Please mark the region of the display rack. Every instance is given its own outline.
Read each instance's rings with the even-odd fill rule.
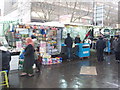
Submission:
[[[61,33],[62,29],[58,27],[43,26],[41,25],[29,25],[24,24],[22,25],[18,25],[16,29],[17,30],[18,30],[20,34],[25,34],[26,32],[27,36],[27,37],[31,37],[33,35],[35,39],[33,39],[35,44],[35,48],[37,47],[39,48],[39,52],[38,53],[42,58],[42,64],[47,65],[53,64],[57,64],[62,62],[62,58],[60,57],[54,57],[53,59],[52,55],[56,55],[60,54],[61,50]],[[21,38],[20,40],[22,41]]]

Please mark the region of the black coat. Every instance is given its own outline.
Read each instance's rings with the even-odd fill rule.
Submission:
[[[23,65],[24,69],[28,69],[32,67],[34,63],[35,60],[34,55],[34,48],[30,43],[25,49],[24,60],[24,64]]]
[[[75,44],[78,43],[82,42],[81,41],[80,38],[76,37],[75,40]]]
[[[64,43],[65,43],[67,47],[72,48],[73,42],[72,38],[69,36],[66,38]]]
[[[2,56],[1,60],[2,58],[1,63],[2,61],[2,70],[9,70],[10,68],[11,55],[9,51],[0,51],[0,55]]]
[[[120,39],[119,37],[117,47],[116,48],[117,52],[120,52]]]
[[[105,46],[106,48],[106,43],[103,39],[99,39],[96,43],[96,49],[99,50],[104,50]]]

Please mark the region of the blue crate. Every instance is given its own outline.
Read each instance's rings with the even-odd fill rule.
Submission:
[[[88,45],[88,43],[81,43],[77,44],[79,47],[79,49],[76,53],[77,56],[82,57],[89,57],[90,55],[90,46],[86,48],[85,46],[84,48],[84,45]]]

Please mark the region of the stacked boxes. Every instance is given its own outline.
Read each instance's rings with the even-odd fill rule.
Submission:
[[[62,63],[62,58],[61,57],[58,57],[54,58],[43,58],[42,61],[43,66],[44,65],[48,65],[55,64]]]

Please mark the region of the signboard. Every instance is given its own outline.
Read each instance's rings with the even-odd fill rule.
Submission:
[[[83,54],[85,54],[89,53],[89,51],[84,51]]]
[[[20,34],[29,34],[29,33],[28,29],[22,28],[18,28],[15,30],[19,31]]]

